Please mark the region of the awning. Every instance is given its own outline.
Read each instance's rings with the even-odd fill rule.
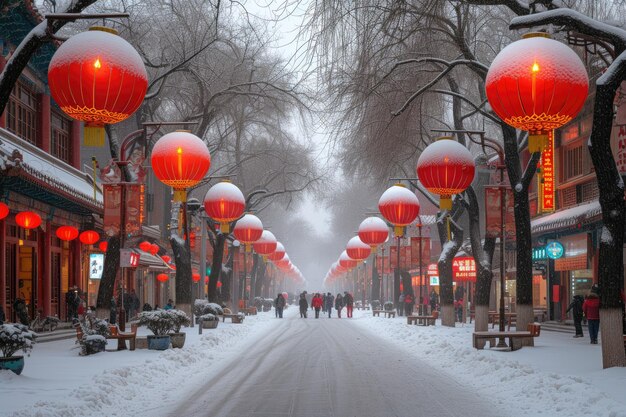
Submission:
[[[598,220],[601,215],[601,209],[598,200],[555,212],[546,216],[536,218],[531,221],[531,233],[539,233],[550,232],[582,224],[588,224]]]
[[[139,263],[141,267],[147,267],[153,269],[160,269],[164,270],[171,269],[167,266],[166,266],[162,259],[147,252],[142,251],[141,249],[135,248],[134,251],[140,255]]]

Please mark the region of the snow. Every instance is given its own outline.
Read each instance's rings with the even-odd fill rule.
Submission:
[[[358,229],[359,233],[370,232],[386,232],[388,235],[389,229],[385,221],[378,217],[369,217],[364,220],[360,224]]]
[[[260,219],[256,216],[252,214],[245,214],[241,219],[237,220],[237,224],[235,226],[234,230],[241,229],[246,229],[263,230],[263,225]]]
[[[370,246],[366,244],[361,240],[359,236],[353,236],[348,242],[346,246],[346,247],[351,249],[353,248],[358,249],[356,248],[371,250]]]
[[[612,245],[614,240],[612,235],[610,231],[607,227],[603,227],[602,229],[601,238],[601,242],[608,245]]]
[[[201,167],[207,166],[206,162],[208,159],[208,165],[205,172],[200,176],[203,177],[209,169],[210,163],[210,154],[207,146],[205,142],[197,136],[191,133],[183,131],[175,131],[164,135],[155,143],[152,152],[152,158],[162,158],[168,160],[171,155],[180,154],[183,159],[194,155],[194,161]],[[171,172],[168,176],[174,176]]]
[[[207,192],[204,199],[204,203],[206,208],[207,203],[214,202],[222,202],[227,201],[231,202],[238,203],[245,205],[245,198],[243,194],[239,188],[233,184],[229,182],[219,182],[211,187]]]
[[[454,140],[448,139],[442,139],[428,145],[421,154],[417,163],[417,168],[433,165],[440,166],[444,161],[444,157],[446,165],[458,165],[470,167],[474,167],[474,159],[471,153],[466,147]]]
[[[515,186],[515,191],[519,193],[522,192],[523,188],[523,185],[521,183],[517,183]]]
[[[531,230],[533,233],[549,229],[550,228],[558,228],[572,226],[581,221],[592,218],[602,212],[598,200],[594,201],[560,211],[549,215],[534,219],[531,222]]]
[[[416,195],[404,186],[394,185],[387,189],[381,196],[378,203],[379,208],[386,205],[399,203],[403,203],[414,204],[419,205],[419,201]]]

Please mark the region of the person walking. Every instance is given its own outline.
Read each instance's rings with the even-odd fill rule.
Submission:
[[[115,297],[111,297],[110,308],[110,312],[109,323],[112,324],[116,324],[117,312],[117,306],[116,302]]]
[[[413,295],[409,293],[405,297],[405,301],[404,299],[405,305],[405,314],[407,317],[411,315],[412,315],[415,302]]]
[[[301,318],[307,318],[307,310],[309,305],[308,304],[305,293],[301,293],[300,296],[299,302],[300,314]]]
[[[342,295],[339,293],[338,293],[335,299],[335,309],[337,310],[338,318],[341,318],[341,311],[344,305],[344,301]]]
[[[431,315],[432,313],[432,312],[436,311],[439,300],[439,298],[437,293],[433,288],[430,294],[429,301],[429,302],[431,309]]]
[[[313,298],[312,301],[312,305],[315,311],[315,318],[317,319],[319,318],[319,314],[323,304],[323,300],[320,294],[316,293]]]
[[[458,322],[463,322],[463,298],[454,301],[455,315]]]
[[[584,337],[582,326],[583,312],[583,307],[584,299],[582,295],[574,295],[573,300],[567,308],[566,313],[572,310],[576,334],[573,337],[575,338]]]
[[[599,314],[600,300],[596,290],[594,292],[594,286],[589,294],[583,304],[583,312],[587,319],[588,324],[588,328],[590,336],[590,344],[598,344],[598,335],[600,319]]]
[[[283,312],[286,302],[286,301],[281,293],[279,293],[275,301],[275,313],[277,318],[283,318]]]
[[[398,302],[397,314],[400,316],[404,315],[403,314],[405,302],[405,296],[404,292],[402,292],[399,297]]]
[[[328,314],[328,317],[331,318],[332,311],[334,304],[334,298],[333,296],[329,291],[326,296],[325,307],[326,305],[326,310]]]
[[[347,317],[352,319],[353,315],[353,311],[354,301],[353,297],[349,292],[345,291],[343,297],[347,312]]]
[[[327,297],[326,293],[322,293],[322,313],[326,313],[326,301]]]

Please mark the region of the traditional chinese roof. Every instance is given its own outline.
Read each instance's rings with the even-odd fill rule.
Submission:
[[[0,184],[6,190],[21,194],[73,213],[84,215],[101,214],[103,210],[103,197],[100,188],[96,187],[94,196],[93,179],[88,175],[78,170],[34,146],[26,142],[4,129],[0,129]]]
[[[531,233],[542,233],[551,232],[576,226],[589,224],[599,220],[601,213],[600,203],[596,200],[594,201],[566,209],[557,211],[551,214],[542,217],[536,218],[531,221]]]

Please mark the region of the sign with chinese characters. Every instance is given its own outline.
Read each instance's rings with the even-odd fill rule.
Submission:
[[[498,237],[501,233],[501,191],[504,187],[497,186],[485,186],[485,201],[486,223],[486,235],[489,237]],[[515,239],[515,227],[514,199],[513,193],[510,188],[506,188],[505,215],[506,239]]]
[[[120,268],[135,268],[139,265],[140,255],[132,250],[130,249],[120,249]]]
[[[102,279],[104,260],[104,254],[91,253],[89,257],[89,279]]]
[[[400,269],[408,267],[407,261],[411,259],[410,254],[411,256],[411,246],[400,246]],[[390,260],[391,268],[394,269],[397,267],[397,247],[393,245],[390,249]]]
[[[141,234],[142,230],[142,225],[144,214],[144,199],[143,184],[122,184],[125,188],[125,200],[124,204],[125,208],[125,231],[128,237],[137,236]]]
[[[476,280],[476,268],[475,261],[473,257],[458,257],[453,259],[453,280],[457,282],[462,282],[466,281],[475,282]]]
[[[428,267],[427,274],[430,276],[438,276],[438,267],[436,263],[432,263],[428,265]]]
[[[104,184],[103,188],[104,200],[104,209],[103,230],[107,236],[113,236],[118,235],[121,229],[121,216],[122,194],[122,186],[118,184]]]
[[[548,144],[541,154],[540,169],[540,175],[537,176],[539,182],[538,187],[539,192],[540,212],[551,212],[555,210],[555,195],[554,176],[555,172],[554,167],[554,135],[552,130],[548,136]]]
[[[420,237],[410,237],[411,245],[411,267],[416,267],[420,265],[420,260],[422,265],[427,264],[430,260],[430,238],[426,237],[421,237],[421,257],[420,254]]]
[[[562,257],[563,257],[565,251],[563,246],[560,242],[556,241],[553,241],[546,245],[546,255],[551,259],[558,259]]]
[[[376,264],[377,270],[379,274],[390,274],[391,272],[389,257],[390,256],[379,256],[381,255],[377,256]],[[384,270],[383,268],[384,265]]]

